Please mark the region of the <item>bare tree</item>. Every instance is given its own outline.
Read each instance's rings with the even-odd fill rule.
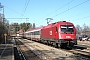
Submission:
[[[90,29],[89,26],[88,26],[85,24],[83,24],[83,31],[81,31],[85,34],[89,34],[90,33]]]
[[[76,25],[76,28],[77,34],[81,35],[82,31],[82,27],[79,26],[81,25]]]

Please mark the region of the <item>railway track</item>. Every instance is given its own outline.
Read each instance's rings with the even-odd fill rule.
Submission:
[[[24,45],[30,49],[32,49],[33,52],[42,59],[45,60],[56,60],[61,59],[72,60],[76,60],[80,59],[84,60],[82,59],[86,60],[84,59],[89,60],[90,59],[89,56],[90,58],[89,51],[87,52],[85,51],[84,53],[82,50],[76,49],[71,50],[61,49],[54,48],[50,46],[45,46],[47,45],[42,44],[32,41],[24,39],[22,40],[19,39],[19,41],[21,41]],[[84,50],[85,50],[85,49],[84,48]]]
[[[72,52],[74,54],[80,55],[85,57],[90,58],[90,52],[88,52],[80,50],[70,50],[70,52]]]
[[[15,39],[17,48],[19,52],[20,58],[20,60],[43,60],[41,59],[37,56],[29,49],[20,41],[17,39]]]
[[[21,42],[22,43],[26,46],[24,47],[26,47],[30,50],[37,56],[42,60],[52,60],[52,58],[51,58],[41,51],[40,50],[35,48],[34,50],[33,46],[26,44],[24,44],[29,42],[23,42],[25,43]],[[20,39],[19,41],[21,41]],[[30,43],[31,43],[31,42],[30,41]],[[31,46],[31,47],[30,48],[30,46]],[[38,45],[38,47],[39,47],[39,46]]]

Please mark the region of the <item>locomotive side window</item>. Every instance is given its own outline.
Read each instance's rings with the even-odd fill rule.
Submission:
[[[74,32],[73,26],[69,25],[62,25],[61,27],[61,31],[64,32]]]
[[[56,26],[56,32],[58,32],[58,28]]]

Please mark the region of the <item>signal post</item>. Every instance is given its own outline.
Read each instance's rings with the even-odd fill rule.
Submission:
[[[6,38],[7,34],[5,32],[4,34],[5,40],[5,45],[6,43]]]

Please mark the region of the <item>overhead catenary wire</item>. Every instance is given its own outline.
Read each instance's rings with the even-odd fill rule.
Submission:
[[[27,0],[26,0],[25,5],[25,6],[22,11],[22,17],[24,12],[27,2]]]
[[[83,19],[88,18],[90,17],[90,16],[83,16],[85,17],[78,18],[72,21]]]
[[[29,2],[25,3],[26,6],[23,12],[22,13],[22,14],[18,12],[11,8],[4,5],[5,7],[18,14],[22,16],[24,16],[25,13],[30,0],[27,1]]]
[[[22,14],[8,7],[4,5],[4,7],[5,7],[18,14],[22,16]]]
[[[73,2],[75,0],[71,0],[71,1],[67,3],[59,8],[52,12],[47,15],[48,16],[53,13],[56,12],[61,9]]]
[[[46,16],[46,17],[54,13],[55,12],[56,12],[61,9],[73,2],[75,0],[72,0],[70,1],[59,8],[52,12],[47,15]],[[37,23],[36,25],[38,25]],[[40,17],[40,19],[41,19],[41,18]],[[39,20],[39,19],[38,18],[38,20]],[[42,20],[42,22],[43,22],[43,21]],[[40,24],[40,23],[39,22],[39,24]]]
[[[64,11],[60,13],[55,15],[52,17],[50,18],[53,18],[60,15],[61,14],[65,13],[66,12],[79,6],[89,1],[90,0],[86,0],[72,7],[67,9]],[[39,25],[41,23],[37,24],[35,25]],[[42,23],[44,21],[40,22]]]
[[[28,6],[30,0],[27,0],[29,1],[25,3],[25,7],[26,6],[23,12],[22,13],[22,17],[23,17],[25,13]]]
[[[64,11],[60,13],[53,16],[52,18],[57,16],[66,12],[79,6],[89,1],[90,0],[85,0],[87,1],[84,1],[79,4],[67,9],[67,10]]]
[[[75,0],[71,0],[71,1],[65,4],[59,8],[52,12],[45,16],[48,16],[53,13],[63,8],[73,2]]]
[[[90,0],[87,0],[77,5],[67,9],[68,10],[64,10],[67,12],[72,9],[77,7],[89,1]],[[71,0],[71,1],[64,5],[60,8],[54,11],[54,12],[57,11],[65,6],[66,6],[75,0]],[[23,13],[26,13],[24,11],[28,10],[27,9],[27,6],[23,12]],[[59,13],[60,14],[55,14],[58,16],[61,14]],[[29,2],[25,3],[25,5],[29,6],[26,4]],[[20,14],[22,16],[24,16],[24,14]],[[62,14],[65,13],[64,11]],[[52,11],[51,15],[53,13]],[[29,1],[31,0],[27,0]],[[15,12],[15,11],[14,10],[14,12]],[[17,13],[17,12],[16,11],[16,13]],[[55,15],[55,17],[56,17],[56,16]]]
[[[67,19],[72,18],[74,17],[78,19],[74,19],[68,21],[74,21],[84,19],[89,18],[90,16],[86,16],[78,18],[75,16],[80,16],[86,14],[86,13],[90,13],[90,9],[89,11],[86,11],[75,15],[65,18],[65,19],[69,18]]]
[[[67,17],[64,19],[71,18],[82,15],[90,12],[90,10],[88,11],[84,11],[86,12],[81,13],[68,17]],[[60,18],[60,20],[61,20],[61,19]]]
[[[22,17],[23,19],[23,17],[25,13],[27,8],[30,1],[31,0],[28,0],[27,2],[26,0],[25,7],[24,11],[22,11]],[[26,18],[26,22],[27,24],[27,20]],[[21,19],[21,20],[22,20],[22,19]]]

